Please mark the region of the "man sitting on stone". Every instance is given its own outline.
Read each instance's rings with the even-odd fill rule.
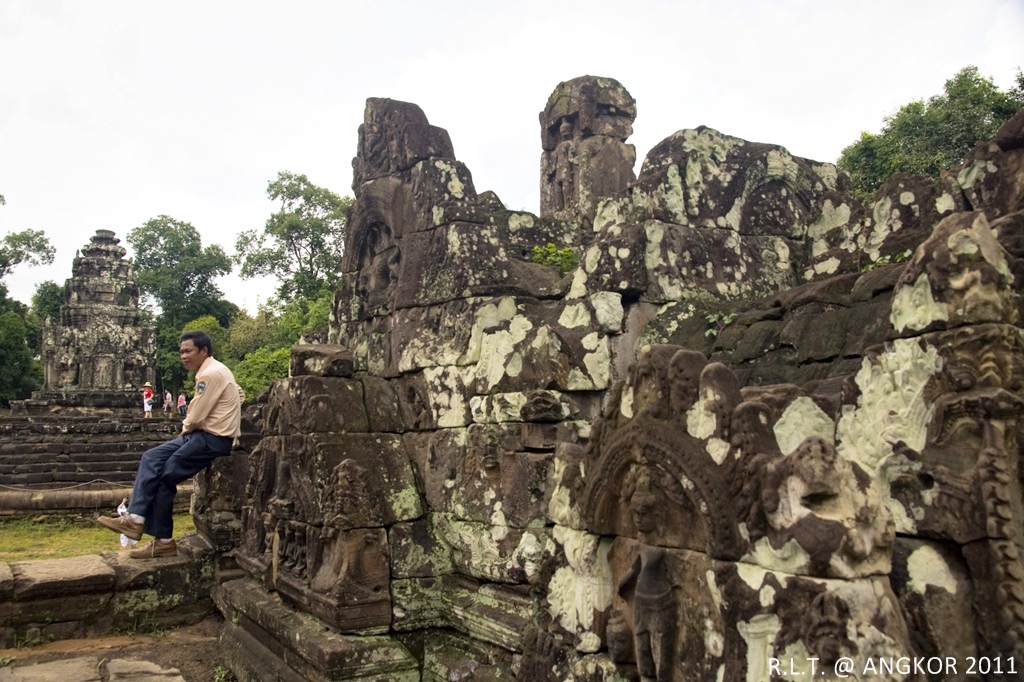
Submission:
[[[205,331],[186,331],[180,338],[180,358],[186,370],[195,371],[195,391],[179,437],[148,450],[143,454],[136,476],[127,514],[121,517],[100,517],[96,520],[105,527],[138,541],[145,532],[155,538],[149,545],[128,552],[132,558],[172,557],[178,553],[173,536],[173,507],[178,485],[207,467],[218,457],[230,454],[234,438],[240,435],[241,405],[245,396],[227,367],[212,357],[212,341]]]

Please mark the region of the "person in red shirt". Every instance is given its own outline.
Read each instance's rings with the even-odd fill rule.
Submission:
[[[148,418],[152,416],[152,409],[154,396],[154,392],[150,382],[146,382],[142,392],[144,412],[144,418]]]

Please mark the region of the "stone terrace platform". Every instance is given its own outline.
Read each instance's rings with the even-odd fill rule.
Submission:
[[[238,577],[235,571],[215,567],[213,547],[197,534],[180,539],[178,557],[138,561],[119,551],[54,560],[0,563],[0,682],[37,682],[53,680],[143,682],[186,682],[211,680],[220,660],[218,638],[221,620],[210,598],[211,589],[220,582]]]
[[[100,636],[118,632],[151,632],[198,622],[214,612],[211,591],[218,580],[239,577],[232,572],[216,570],[212,546],[196,534],[182,538],[177,557],[141,561],[132,559],[122,552],[112,551],[100,554],[62,559],[0,563],[0,649],[27,643]]]

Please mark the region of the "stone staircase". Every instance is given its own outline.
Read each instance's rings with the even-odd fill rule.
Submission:
[[[0,418],[0,485],[41,488],[51,488],[82,484],[131,484],[140,456],[145,450],[171,438],[180,431],[180,420],[159,418],[112,417],[47,415],[43,416]]]
[[[101,509],[106,514],[130,491],[141,454],[147,449],[172,438],[180,431],[180,419],[158,417],[150,419],[124,414],[94,415],[56,414],[0,417],[0,514],[32,512],[61,513]],[[189,495],[179,495],[187,503]]]

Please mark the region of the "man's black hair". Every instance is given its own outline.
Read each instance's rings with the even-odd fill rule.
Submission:
[[[182,334],[180,338],[180,343],[191,339],[198,350],[206,349],[209,356],[213,356],[212,339],[206,331],[187,331]]]

